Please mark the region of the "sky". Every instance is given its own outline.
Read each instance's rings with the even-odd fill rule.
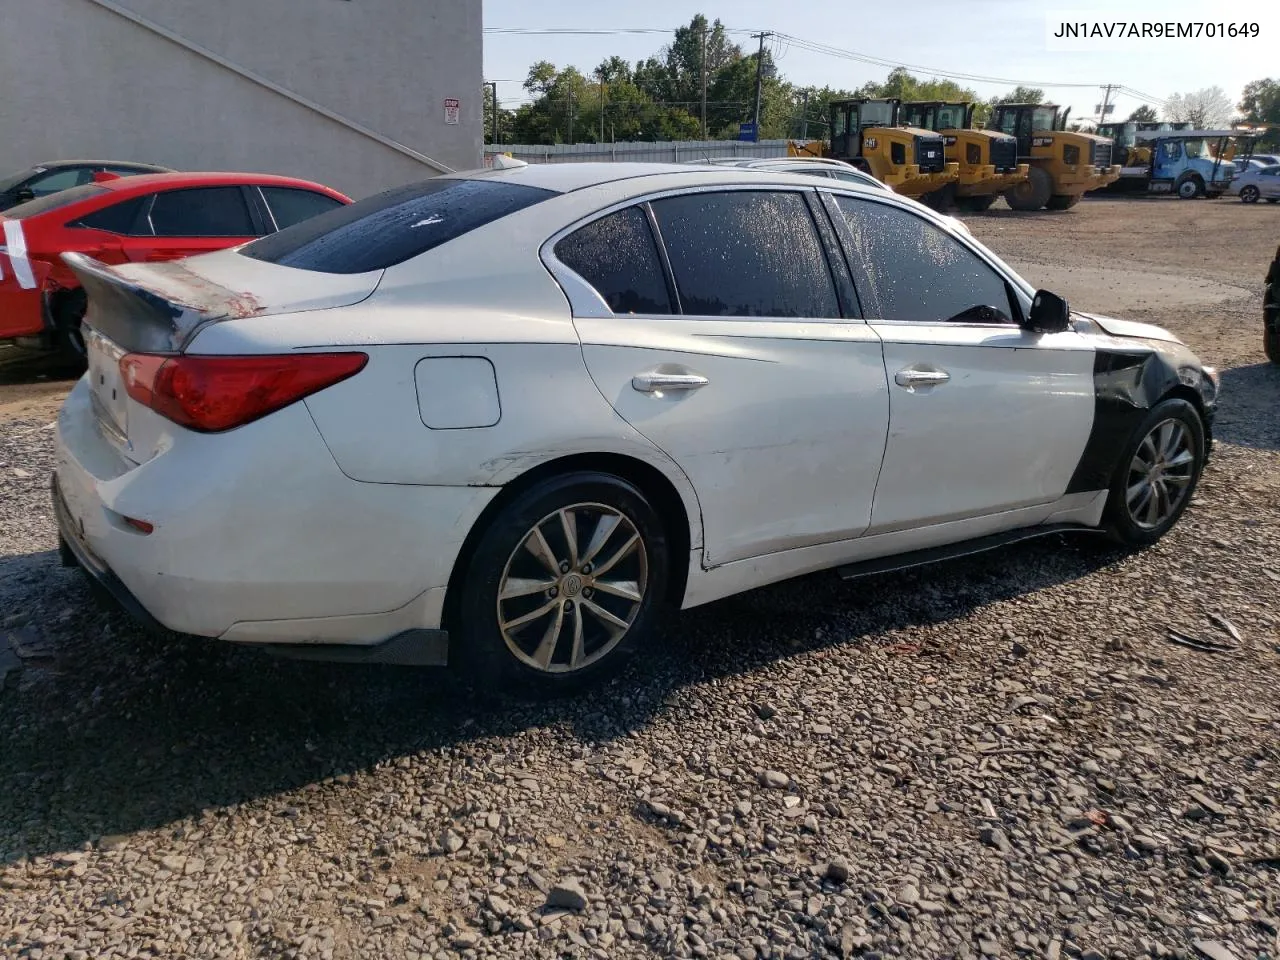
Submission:
[[[1280,35],[1280,7],[1259,3],[1208,3],[1203,0],[967,0],[918,0],[897,13],[847,1],[802,6],[755,0],[647,0],[642,4],[615,5],[583,0],[484,0],[484,79],[496,81],[503,106],[514,107],[527,98],[521,86],[531,64],[542,59],[587,72],[614,53],[632,62],[654,54],[671,39],[671,33],[596,35],[513,35],[490,32],[495,28],[658,29],[671,32],[700,12],[713,21],[718,17],[743,49],[754,47],[748,33],[767,30],[908,66],[921,77],[959,72],[1011,83],[959,80],[985,97],[1005,92],[1018,83],[1045,88],[1048,100],[1073,107],[1072,117],[1095,117],[1104,84],[1120,84],[1128,89],[1112,96],[1117,121],[1145,102],[1156,106],[1170,95],[1220,85],[1234,105],[1245,83],[1271,75],[1280,78],[1275,52]],[[1125,40],[1052,41],[1057,22],[1199,22],[1216,15],[1213,25],[1257,24],[1259,37],[1208,39],[1204,23],[1198,39],[1137,38]],[[773,40],[772,49],[782,73],[791,83],[852,89],[870,80],[883,80],[890,69]]]

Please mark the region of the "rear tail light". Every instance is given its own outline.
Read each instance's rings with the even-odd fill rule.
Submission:
[[[222,356],[127,354],[118,361],[128,396],[178,424],[200,432],[219,432],[242,426],[356,374],[368,363],[366,353],[305,353],[282,355]]]

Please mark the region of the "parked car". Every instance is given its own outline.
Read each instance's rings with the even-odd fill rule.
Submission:
[[[1251,159],[1256,160],[1260,163],[1267,166],[1280,164],[1280,155],[1258,154],[1250,154]]]
[[[73,187],[93,183],[95,175],[108,174],[121,177],[152,173],[172,172],[168,168],[150,164],[121,161],[74,160],[42,163],[0,179],[0,211]]]
[[[1209,448],[1218,379],[1175,336],[1155,326],[1069,312],[1066,301],[1031,286],[983,245],[925,208],[877,187],[714,165],[526,164],[501,158],[494,169],[441,176],[331,211],[243,247],[168,265],[105,266],[80,253],[65,257],[88,292],[89,373],[73,388],[58,418],[53,496],[65,563],[79,563],[139,615],[173,630],[315,657],[465,665],[483,684],[558,690],[596,678],[651,641],[667,606],[688,607],[829,567],[853,576],[965,553],[1036,534],[1104,529],[1124,545],[1150,545],[1173,527],[1192,498]]]
[[[873,187],[892,192],[892,188],[869,174],[839,160],[820,158],[787,157],[783,158],[722,158],[693,162],[771,171],[801,173],[830,178]]]
[[[73,187],[12,208],[0,215],[4,244],[0,248],[0,340],[18,340],[28,346],[50,349],[63,346],[83,355],[85,349],[79,330],[85,307],[85,296],[71,270],[59,258],[65,252],[83,252],[108,265],[170,260],[234,246],[350,202],[346,196],[321,185],[291,178],[235,173],[172,173],[135,176]]]
[[[1280,366],[1280,247],[1278,247],[1275,256],[1268,269],[1265,284],[1263,319],[1264,319],[1264,351],[1269,361]]]
[[[893,188],[872,176],[842,161],[831,159],[811,157],[788,157],[784,158],[719,158],[689,162],[693,164],[709,164],[770,172],[788,172],[829,178],[876,188],[893,193]],[[968,233],[969,227],[960,219],[944,214],[944,218],[954,227]],[[912,203],[920,202],[911,198]]]
[[[1228,193],[1239,197],[1244,203],[1256,203],[1260,198],[1272,203],[1280,201],[1280,165],[1252,167],[1237,176],[1228,188]]]

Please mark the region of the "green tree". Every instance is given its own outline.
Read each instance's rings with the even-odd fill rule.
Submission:
[[[1042,89],[1019,85],[1007,94],[993,98],[992,104],[1013,103],[1019,103],[1040,104],[1045,102],[1045,94]]]
[[[1280,124],[1280,82],[1268,78],[1251,82],[1244,87],[1242,98],[1238,108],[1246,121],[1257,124]]]
[[[1156,111],[1153,107],[1144,104],[1135,109],[1129,116],[1127,122],[1149,123],[1158,121],[1158,115]]]

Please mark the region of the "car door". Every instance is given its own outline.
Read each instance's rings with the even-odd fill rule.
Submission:
[[[1258,186],[1260,194],[1264,197],[1271,198],[1280,197],[1280,167],[1264,168],[1258,171],[1254,178],[1254,183]]]
[[[678,464],[695,487],[703,517],[704,564],[714,565],[803,546],[858,537],[867,528],[888,423],[888,395],[878,337],[856,314],[847,268],[834,245],[834,232],[811,189],[723,188],[675,192],[613,211],[556,236],[543,252],[570,297],[587,367],[601,392],[623,418]]]
[[[883,532],[988,515],[1057,500],[1064,495],[1090,433],[1094,413],[1093,348],[1075,331],[1037,335],[1018,326],[1023,308],[1005,277],[973,246],[910,209],[879,198],[836,195],[831,200],[854,267],[854,278],[868,323],[882,338],[890,395],[890,431],[872,513],[872,532]]]
[[[135,262],[150,262],[176,259],[231,247],[255,238],[258,233],[242,188],[236,185],[173,189],[151,195],[143,217],[143,232],[125,243],[127,255]]]

